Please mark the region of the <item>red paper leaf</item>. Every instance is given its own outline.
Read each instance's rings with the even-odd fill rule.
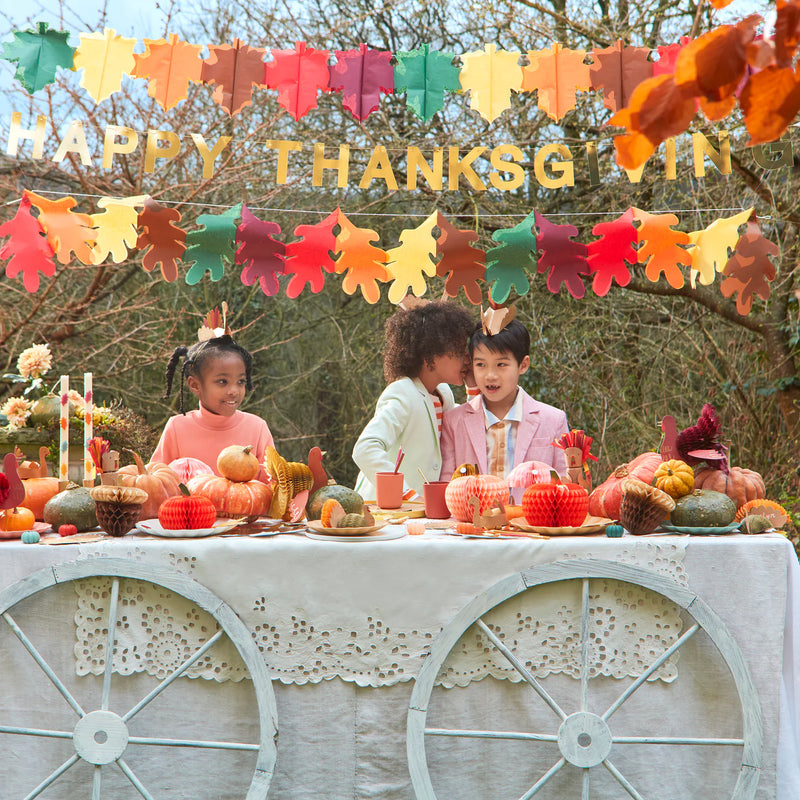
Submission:
[[[356,119],[363,120],[371,113],[379,108],[379,92],[392,93],[394,88],[394,69],[390,63],[392,52],[369,49],[366,44],[360,44],[359,50],[336,51],[337,62],[330,70],[330,89],[343,92],[343,106],[351,112]]]
[[[629,104],[630,98],[638,85],[653,75],[653,64],[648,60],[649,48],[626,46],[619,39],[614,46],[592,51],[593,63],[590,68],[591,88],[603,90],[603,102],[606,108],[615,111]]]
[[[750,312],[754,293],[766,301],[770,295],[769,282],[776,278],[776,270],[769,258],[779,255],[779,247],[762,236],[758,223],[750,221],[747,226],[747,231],[740,239],[735,250],[729,259],[723,271],[724,278],[719,288],[723,295],[728,298],[737,293],[736,307],[739,313],[744,316]]]
[[[244,285],[251,286],[257,279],[263,292],[268,297],[278,294],[278,274],[284,274],[286,250],[285,244],[272,238],[282,232],[280,227],[276,222],[259,220],[243,203],[241,211],[241,221],[236,230],[236,241],[238,246],[235,253],[235,263],[242,265],[241,280]]]
[[[535,216],[536,226],[539,232],[537,239],[537,248],[540,255],[536,266],[540,275],[550,269],[547,279],[547,287],[553,294],[557,294],[563,283],[574,298],[579,299],[585,295],[585,286],[581,277],[589,274],[587,259],[587,247],[571,238],[578,234],[578,229],[572,224],[559,225],[552,223],[537,211]]]
[[[213,100],[220,105],[232,116],[238,113],[243,107],[252,103],[252,87],[263,85],[265,76],[265,65],[263,59],[266,51],[262,48],[254,48],[241,42],[237,37],[232,45],[209,45],[209,58],[203,62],[202,81],[209,84],[216,83],[213,94]]]
[[[774,34],[775,56],[778,67],[791,66],[795,52],[800,41],[800,2],[796,0],[778,0]]]
[[[638,251],[638,262],[646,265],[645,270],[646,277],[652,282],[658,282],[662,273],[673,288],[683,287],[685,280],[679,265],[690,266],[692,262],[691,254],[679,245],[687,245],[691,242],[687,233],[675,230],[671,226],[679,224],[678,218],[672,214],[653,214],[634,208],[634,217],[639,223],[638,238],[641,245]]]
[[[271,50],[273,61],[265,65],[265,82],[268,88],[278,90],[278,103],[297,121],[311,109],[317,107],[317,92],[328,91],[330,75],[328,64],[329,51],[308,48],[305,42],[296,42],[294,50]]]
[[[21,272],[25,289],[32,294],[39,289],[39,273],[51,278],[55,273],[54,252],[39,222],[32,214],[30,198],[24,193],[16,214],[13,218],[0,225],[0,237],[11,237],[0,249],[0,259],[10,259],[5,271],[8,278],[15,279]]]
[[[678,55],[682,49],[693,40],[688,36],[684,36],[679,38],[679,42],[668,45],[660,45],[656,47],[656,51],[659,57],[657,61],[653,62],[653,77],[664,74],[673,74],[676,66]]]
[[[597,296],[606,296],[614,280],[620,286],[626,286],[630,283],[631,274],[627,264],[634,264],[638,262],[637,251],[632,246],[638,242],[638,233],[633,224],[634,212],[630,208],[621,215],[612,221],[597,223],[592,230],[592,234],[599,237],[587,245],[587,261],[590,272],[594,274],[592,289]]]
[[[298,225],[294,231],[294,235],[299,237],[299,241],[289,243],[286,247],[285,262],[285,273],[291,275],[286,291],[286,296],[293,299],[299,296],[308,283],[311,293],[318,293],[322,290],[325,278],[323,272],[334,273],[336,269],[336,262],[333,256],[333,252],[336,246],[336,237],[332,230],[338,225],[340,212],[338,208],[316,225]]]
[[[178,276],[178,262],[186,248],[186,231],[176,225],[181,219],[181,213],[175,209],[165,207],[149,197],[144,202],[144,207],[138,218],[138,227],[141,229],[136,244],[138,250],[143,251],[142,266],[145,271],[152,272],[158,265],[165,282],[174,282]]]
[[[482,299],[482,290],[478,283],[484,279],[486,255],[484,250],[473,246],[479,237],[477,231],[458,229],[447,221],[440,212],[436,223],[441,232],[437,244],[437,254],[440,258],[436,272],[439,277],[445,277],[445,293],[451,297],[457,297],[460,288],[464,289],[465,294],[472,304],[480,306]]]
[[[750,76],[741,94],[740,102],[744,115],[745,124],[751,137],[748,146],[774,141],[785,132],[800,110],[800,84],[793,68],[770,66]]]
[[[72,211],[78,202],[70,196],[51,201],[37,194],[26,190],[25,194],[29,197],[31,203],[40,210],[39,223],[46,233],[48,240],[60,262],[67,265],[70,261],[72,252],[83,264],[93,264],[92,247],[96,239],[91,217],[86,214]]]
[[[364,298],[368,303],[375,304],[380,298],[380,289],[377,284],[391,280],[391,274],[385,266],[387,255],[383,249],[374,246],[372,242],[379,241],[379,236],[374,230],[355,226],[341,211],[339,217],[340,230],[336,237],[336,251],[339,255],[336,265],[336,273],[346,272],[342,285],[344,291],[352,296],[359,287]]]

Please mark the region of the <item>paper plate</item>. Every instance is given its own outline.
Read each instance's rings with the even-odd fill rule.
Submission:
[[[384,521],[372,526],[368,526],[348,528],[325,528],[319,520],[314,520],[307,523],[307,528],[313,532],[327,536],[347,537],[354,536],[363,536],[377,531],[386,526],[389,522]]]
[[[20,539],[23,532],[22,530],[16,530],[14,531],[0,531],[0,540],[5,540]],[[45,522],[35,521],[32,526],[33,527],[25,530],[33,530],[41,534],[42,533],[51,531],[52,529],[50,524]]]
[[[605,530],[606,526],[612,523],[612,519],[588,516],[581,526],[568,527],[556,527],[534,526],[528,525],[524,517],[516,518],[508,523],[520,530],[549,536],[564,535],[573,536],[594,534]]]
[[[326,541],[351,543],[384,541],[402,538],[408,535],[405,528],[400,527],[375,535],[360,535],[338,536],[322,533],[317,533],[311,530],[305,531],[305,536],[312,539]]]
[[[232,530],[241,524],[243,520],[229,520],[221,521],[210,528],[177,530],[165,529],[157,519],[148,519],[137,522],[135,529],[143,533],[168,538],[195,538],[204,537],[221,534]]]
[[[661,523],[660,529],[668,532],[675,533],[695,535],[723,535],[731,533],[739,529],[741,522],[736,522],[729,525],[720,527],[701,527],[677,526],[667,523]]]

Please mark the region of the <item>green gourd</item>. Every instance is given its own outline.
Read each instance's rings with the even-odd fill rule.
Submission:
[[[95,508],[95,503],[90,494],[88,488],[72,485],[56,495],[45,504],[43,516],[44,521],[51,524],[55,531],[63,524],[74,524],[79,531],[85,531],[96,527],[98,523]]]
[[[310,496],[306,508],[306,512],[308,520],[316,520],[320,519],[323,505],[327,499],[336,499],[348,514],[362,514],[364,502],[362,497],[352,489],[338,484],[329,484],[320,488]]]
[[[736,505],[732,499],[726,495],[717,491],[702,489],[697,489],[689,494],[677,500],[675,507],[671,514],[670,519],[672,524],[681,527],[723,527],[729,525],[733,521],[736,514]]]

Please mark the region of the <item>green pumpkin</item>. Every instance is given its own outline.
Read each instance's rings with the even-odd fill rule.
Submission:
[[[724,527],[733,522],[737,508],[733,500],[725,494],[713,490],[699,489],[677,500],[675,507],[670,516],[670,520],[673,525],[684,527]]]
[[[45,425],[52,421],[57,421],[60,417],[60,397],[56,395],[46,395],[35,401],[31,409],[29,420],[35,426]],[[75,414],[75,407],[73,403],[69,401],[69,412],[71,416]]]
[[[347,487],[336,484],[330,484],[322,487],[312,494],[308,501],[306,508],[306,512],[308,520],[316,520],[320,519],[323,505],[327,499],[335,499],[341,504],[347,514],[362,514],[364,502],[362,497],[355,491]]]
[[[45,504],[43,516],[45,522],[51,524],[54,530],[58,530],[59,526],[63,524],[74,524],[78,531],[85,531],[94,528],[98,525],[95,508],[95,503],[91,496],[88,488],[72,485],[54,496]]]

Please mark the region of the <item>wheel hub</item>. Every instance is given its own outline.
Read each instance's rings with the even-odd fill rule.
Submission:
[[[129,736],[127,726],[120,716],[109,711],[97,710],[87,714],[77,722],[73,732],[73,741],[76,752],[81,758],[90,763],[97,765],[108,764],[118,759],[126,749]]]
[[[560,727],[558,734],[558,745],[562,755],[569,762],[578,767],[584,768],[596,766],[604,761],[610,753],[613,742],[611,733],[607,724],[600,716],[587,712],[578,712],[567,717]]]

